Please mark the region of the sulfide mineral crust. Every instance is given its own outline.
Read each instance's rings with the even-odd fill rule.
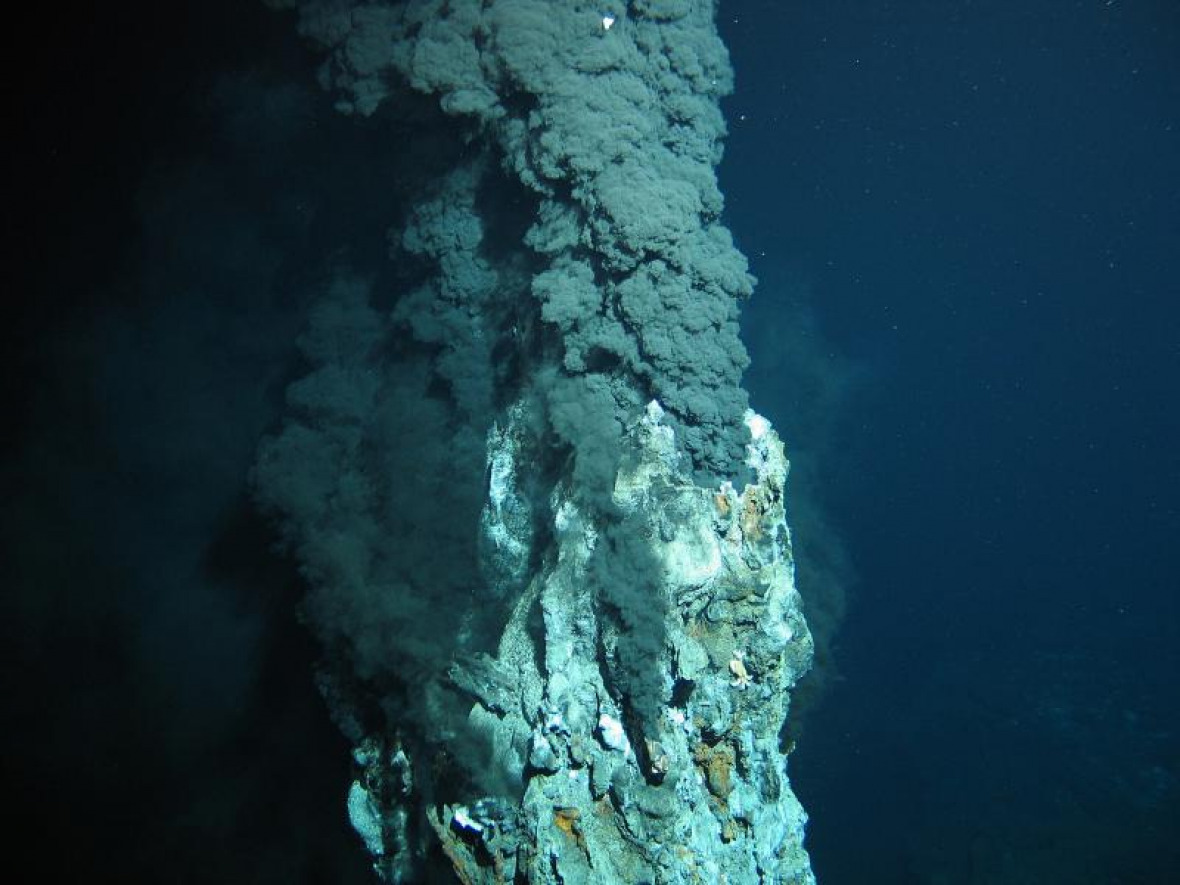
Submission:
[[[781,737],[790,706],[790,692],[812,661],[812,643],[795,586],[790,534],[784,516],[784,488],[788,467],[782,444],[765,419],[748,411],[748,464],[755,478],[739,493],[730,481],[710,490],[694,483],[657,402],[625,434],[625,453],[613,488],[614,518],[640,534],[660,570],[654,609],[663,612],[663,638],[645,663],[662,692],[657,716],[637,716],[619,682],[614,654],[627,623],[609,617],[590,573],[592,557],[603,542],[603,517],[589,511],[559,482],[549,503],[550,531],[526,537],[518,510],[523,500],[509,480],[530,456],[526,435],[511,424],[519,409],[489,435],[488,463],[497,468],[482,522],[484,556],[518,563],[525,547],[542,566],[519,593],[495,655],[455,665],[450,677],[473,697],[469,725],[492,746],[495,763],[521,784],[522,793],[426,807],[425,814],[459,880],[466,883],[814,883],[803,841],[806,816],[789,785],[787,749]],[[362,739],[355,754],[361,772],[349,798],[354,820],[385,879],[406,881],[414,867],[404,830],[425,795],[409,778],[406,754],[379,734]],[[492,562],[487,574],[513,576],[520,568]]]

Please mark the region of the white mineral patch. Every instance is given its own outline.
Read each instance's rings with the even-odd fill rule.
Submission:
[[[769,635],[780,643],[785,645],[792,640],[794,636],[794,632],[790,625],[781,620],[767,626],[765,630]]]
[[[509,494],[515,488],[515,475],[514,452],[506,446],[502,448],[495,447],[494,443],[488,447],[493,451],[490,461],[488,498],[497,507],[502,507]],[[501,439],[507,439],[500,434]]]
[[[554,523],[555,527],[559,533],[563,533],[571,527],[577,521],[579,514],[575,505],[571,502],[567,500],[558,502],[554,518]]]
[[[598,728],[603,742],[608,748],[625,752],[630,746],[622,724],[617,720],[603,712],[598,719]]]
[[[350,789],[347,802],[348,815],[353,828],[362,838],[368,851],[375,856],[384,855],[381,821],[376,807],[370,795],[359,781],[354,781]]]
[[[457,826],[475,833],[479,833],[483,831],[484,827],[481,823],[471,818],[467,809],[465,806],[460,806],[455,809],[453,817],[453,823]]]
[[[760,441],[771,427],[770,422],[765,418],[752,410],[747,410],[744,420],[751,434],[751,437],[756,441]]]
[[[667,714],[670,721],[676,726],[683,729],[687,733],[691,734],[693,729],[692,725],[683,711],[676,708],[668,708]]]
[[[719,541],[711,529],[698,524],[689,524],[678,531],[674,540],[664,548],[663,558],[667,577],[670,582],[682,586],[701,586],[722,568],[722,553]]]

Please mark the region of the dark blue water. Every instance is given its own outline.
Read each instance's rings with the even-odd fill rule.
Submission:
[[[1180,544],[1180,12],[1169,2],[728,2],[720,17],[738,75],[722,181],[729,224],[762,283],[745,310],[753,402],[781,428],[793,457],[792,515],[803,587],[823,649],[820,677],[800,705],[792,778],[811,816],[808,841],[821,884],[1170,883],[1180,869]],[[334,259],[374,268],[386,260],[382,231],[399,185],[388,158],[389,132],[342,119],[313,85],[314,62],[286,20],[251,2],[98,6],[65,18],[48,9],[9,20],[13,35],[55,34],[54,46],[13,70],[7,164],[2,368],[3,710],[0,768],[18,824],[10,863],[28,860],[68,875],[139,881],[369,882],[343,811],[349,760],[309,678],[318,652],[293,614],[301,589],[243,490],[258,437],[276,419],[304,306]]]
[[[1180,282],[1180,11],[1170,3],[732,3],[721,14],[740,84],[726,108],[732,131],[723,179],[731,222],[763,283],[747,313],[755,363],[749,379],[756,402],[796,439],[799,461],[851,563],[847,619],[836,639],[838,680],[809,719],[794,764],[795,781],[813,817],[809,841],[821,882],[1165,882],[1180,874],[1180,724],[1175,697],[1180,668],[1180,493]],[[809,336],[795,345],[811,372],[790,376],[772,371],[783,339],[755,331],[789,314],[806,317]],[[838,414],[817,422],[823,404]]]

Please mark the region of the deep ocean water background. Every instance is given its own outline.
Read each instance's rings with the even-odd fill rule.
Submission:
[[[1167,4],[838,3],[729,5],[719,19],[737,69],[739,92],[726,109],[732,130],[722,178],[731,220],[762,284],[746,314],[753,361],[747,386],[788,438],[818,449],[809,483],[821,492],[857,575],[834,657],[840,676],[804,728],[792,775],[812,819],[809,842],[820,882],[1161,882],[1180,868],[1180,761],[1174,689],[1180,669],[1178,559],[1180,327],[1176,257],[1180,252],[1180,14]],[[801,347],[831,367],[814,375],[845,379],[836,426],[813,414],[788,373],[775,372],[775,349],[793,327],[809,330]]]

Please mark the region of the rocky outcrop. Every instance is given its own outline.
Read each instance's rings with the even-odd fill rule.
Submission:
[[[455,665],[451,677],[474,697],[469,724],[494,747],[494,762],[521,779],[522,796],[495,796],[428,809],[430,824],[463,882],[617,883],[804,883],[814,881],[802,843],[806,817],[789,785],[786,748],[779,743],[793,686],[810,665],[812,648],[794,582],[790,537],[783,510],[787,464],[781,442],[763,418],[749,412],[749,464],[757,478],[739,493],[730,482],[710,490],[692,483],[658,403],[627,434],[627,453],[614,486],[615,521],[635,531],[660,566],[659,596],[650,606],[663,613],[663,641],[647,660],[665,698],[658,721],[641,721],[614,676],[621,630],[591,575],[594,557],[608,529],[581,506],[569,485],[553,491],[547,532],[522,531],[510,478],[529,455],[526,436],[501,427],[489,436],[489,464],[502,465],[483,519],[487,555],[504,557],[491,571],[511,576],[524,548],[545,562],[517,600],[496,654]],[[356,755],[362,771],[349,798],[353,821],[383,871],[395,881],[409,865],[398,854],[407,841],[399,832],[420,794],[409,780],[406,753],[379,735],[364,739]],[[547,537],[548,549],[537,551],[537,537]]]

